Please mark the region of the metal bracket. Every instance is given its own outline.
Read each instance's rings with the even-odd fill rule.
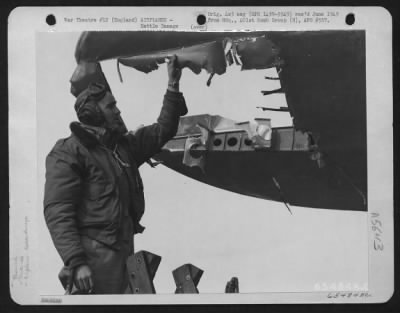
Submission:
[[[187,293],[199,293],[197,286],[202,275],[204,271],[191,264],[184,264],[172,272],[175,282],[177,287],[175,291],[176,294]]]
[[[200,129],[201,133],[201,137],[188,137],[185,143],[184,154],[182,163],[190,167],[194,167],[195,166],[199,167],[204,174],[205,161],[204,152],[207,148],[210,130],[202,125],[198,124],[196,126]],[[202,154],[195,156],[191,154],[192,152],[197,150],[197,152]]]
[[[156,272],[161,261],[161,257],[146,251],[140,251],[131,256],[128,259],[127,264],[129,280],[129,288],[133,294],[154,294],[156,293],[153,282]]]
[[[232,277],[230,281],[227,282],[225,289],[225,293],[239,293],[239,282],[237,277]]]

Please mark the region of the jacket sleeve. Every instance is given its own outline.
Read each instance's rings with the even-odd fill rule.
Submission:
[[[62,143],[58,143],[49,154],[46,159],[46,177],[44,197],[44,216],[54,244],[63,261],[66,266],[74,267],[86,263],[85,253],[81,244],[76,221],[76,208],[80,197],[81,187],[81,177],[78,163],[75,157],[64,148]]]
[[[134,151],[134,157],[137,164],[139,166],[152,157],[152,156],[161,151],[162,146],[169,140],[175,136],[176,134],[179,122],[179,117],[187,113],[187,109],[184,97],[181,92],[174,92],[167,90],[166,94],[165,94],[162,108],[156,123],[140,128],[133,134],[128,134],[128,139]]]

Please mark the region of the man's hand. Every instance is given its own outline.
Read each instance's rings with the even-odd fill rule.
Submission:
[[[177,63],[177,57],[178,56],[174,55],[173,56],[169,56],[167,59],[168,69],[168,78],[169,76],[168,85],[168,90],[176,92],[179,92],[179,81],[181,77],[182,72]]]
[[[74,272],[74,282],[76,287],[81,291],[90,292],[93,288],[94,284],[93,283],[92,276],[92,272],[89,266],[85,264],[77,267]]]

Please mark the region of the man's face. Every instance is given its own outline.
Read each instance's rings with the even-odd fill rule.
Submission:
[[[108,91],[105,96],[98,102],[99,110],[103,113],[105,120],[105,125],[106,127],[117,131],[121,133],[126,133],[127,129],[123,120],[120,114],[121,114],[120,110],[116,107],[116,101],[113,95]]]

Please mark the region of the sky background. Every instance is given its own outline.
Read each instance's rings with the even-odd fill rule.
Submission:
[[[350,284],[365,285],[368,280],[368,253],[367,214],[362,212],[323,210],[291,206],[292,216],[284,204],[240,195],[203,184],[179,174],[161,165],[154,169],[145,164],[140,168],[145,187],[146,211],[141,223],[146,227],[145,233],[135,236],[135,251],[146,250],[163,257],[154,281],[157,293],[172,293],[176,290],[171,271],[186,263],[191,263],[205,271],[197,287],[201,293],[219,293],[224,292],[226,282],[234,276],[239,278],[240,293],[280,291],[285,292],[314,291],[322,284]],[[37,107],[37,182],[38,190],[33,231],[38,247],[35,251],[39,270],[45,272],[47,278],[37,281],[40,294],[62,294],[63,290],[57,278],[62,262],[53,245],[43,217],[43,192],[46,156],[57,140],[70,135],[69,123],[77,118],[73,108],[74,98],[70,93],[70,78],[76,66],[74,55],[75,46],[80,34],[75,32],[57,33],[37,33],[36,41]],[[286,106],[285,97],[281,95],[262,96],[260,91],[279,88],[279,82],[264,80],[265,75],[276,75],[275,70],[240,71],[239,67],[231,66],[224,75],[214,77],[210,87],[205,86],[209,75],[203,71],[199,76],[184,68],[181,80],[181,90],[185,97],[190,115],[203,114],[217,114],[238,121],[252,120],[257,117],[271,118],[272,127],[292,125],[288,114],[277,112],[263,112],[255,107],[262,105],[272,107]],[[167,84],[166,65],[161,65],[159,70],[146,74],[121,65],[123,84],[119,81],[115,61],[105,61],[102,66],[129,130],[134,129],[141,124],[152,124],[158,116]]]

